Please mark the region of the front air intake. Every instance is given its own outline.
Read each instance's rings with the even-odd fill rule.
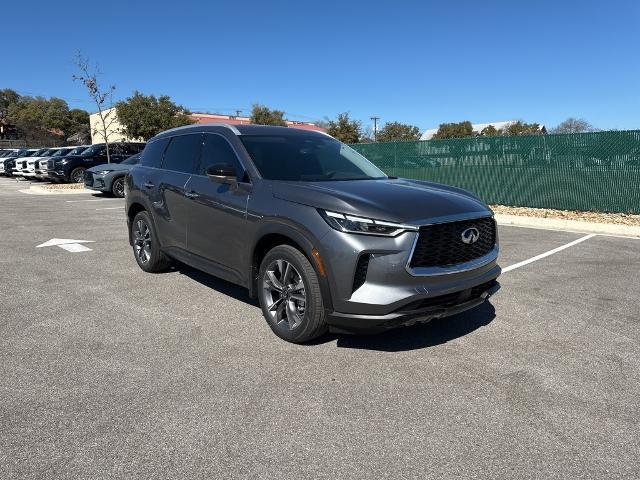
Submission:
[[[367,272],[371,254],[364,254],[359,257],[355,272],[353,286],[353,290],[354,292],[364,284],[366,280]]]

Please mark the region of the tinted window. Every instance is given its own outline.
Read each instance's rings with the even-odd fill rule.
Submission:
[[[169,141],[169,138],[161,138],[161,139],[148,143],[143,151],[142,156],[141,165],[154,168],[158,168],[160,167],[164,151]]]
[[[211,134],[205,134],[204,146],[199,171],[199,175],[204,175],[208,166],[216,164],[228,164],[234,166],[238,180],[242,180],[244,174],[244,170],[231,146],[226,139],[219,135]]]
[[[165,153],[162,168],[169,170],[187,173],[194,173],[197,164],[199,160],[202,144],[202,134],[189,134],[172,137]]]
[[[98,144],[90,147],[83,151],[82,154],[83,157],[87,157],[99,155],[105,153],[105,145],[103,144]]]
[[[267,179],[299,181],[322,181],[374,179],[386,178],[385,174],[364,157],[351,148],[328,136],[310,135],[297,135],[275,135],[255,136],[241,135],[240,139],[263,177]]]

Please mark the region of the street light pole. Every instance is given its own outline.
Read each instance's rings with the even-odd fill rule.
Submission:
[[[380,118],[381,117],[373,116],[372,115],[371,119],[374,123],[374,127],[373,131],[374,135],[374,142],[378,141],[377,140],[377,122]]]

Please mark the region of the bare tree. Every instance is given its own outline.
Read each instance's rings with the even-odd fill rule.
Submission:
[[[559,124],[558,126],[551,130],[551,133],[558,134],[575,133],[590,132],[597,131],[588,121],[584,120],[586,119],[569,117],[569,118]]]
[[[115,89],[115,85],[111,85],[105,88],[100,85],[98,78],[101,74],[97,65],[91,67],[88,57],[83,56],[81,52],[77,52],[74,58],[74,64],[79,69],[79,74],[72,77],[74,81],[79,81],[86,87],[90,97],[96,105],[100,119],[100,125],[97,126],[92,133],[99,135],[103,140],[106,146],[107,162],[110,163],[110,154],[109,137],[115,132],[110,129],[117,120],[117,116],[113,101],[113,93]]]

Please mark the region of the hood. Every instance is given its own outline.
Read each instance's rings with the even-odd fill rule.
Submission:
[[[111,163],[109,164],[103,164],[87,169],[92,172],[107,171],[126,171],[130,169],[133,165],[126,165],[128,164],[123,165],[118,163]]]
[[[461,189],[424,181],[401,179],[385,179],[379,180],[337,181],[323,182],[273,182],[273,193],[276,198],[338,212],[394,222],[414,224],[423,224],[441,217],[460,217],[492,214],[491,210],[481,201],[468,192]]]

